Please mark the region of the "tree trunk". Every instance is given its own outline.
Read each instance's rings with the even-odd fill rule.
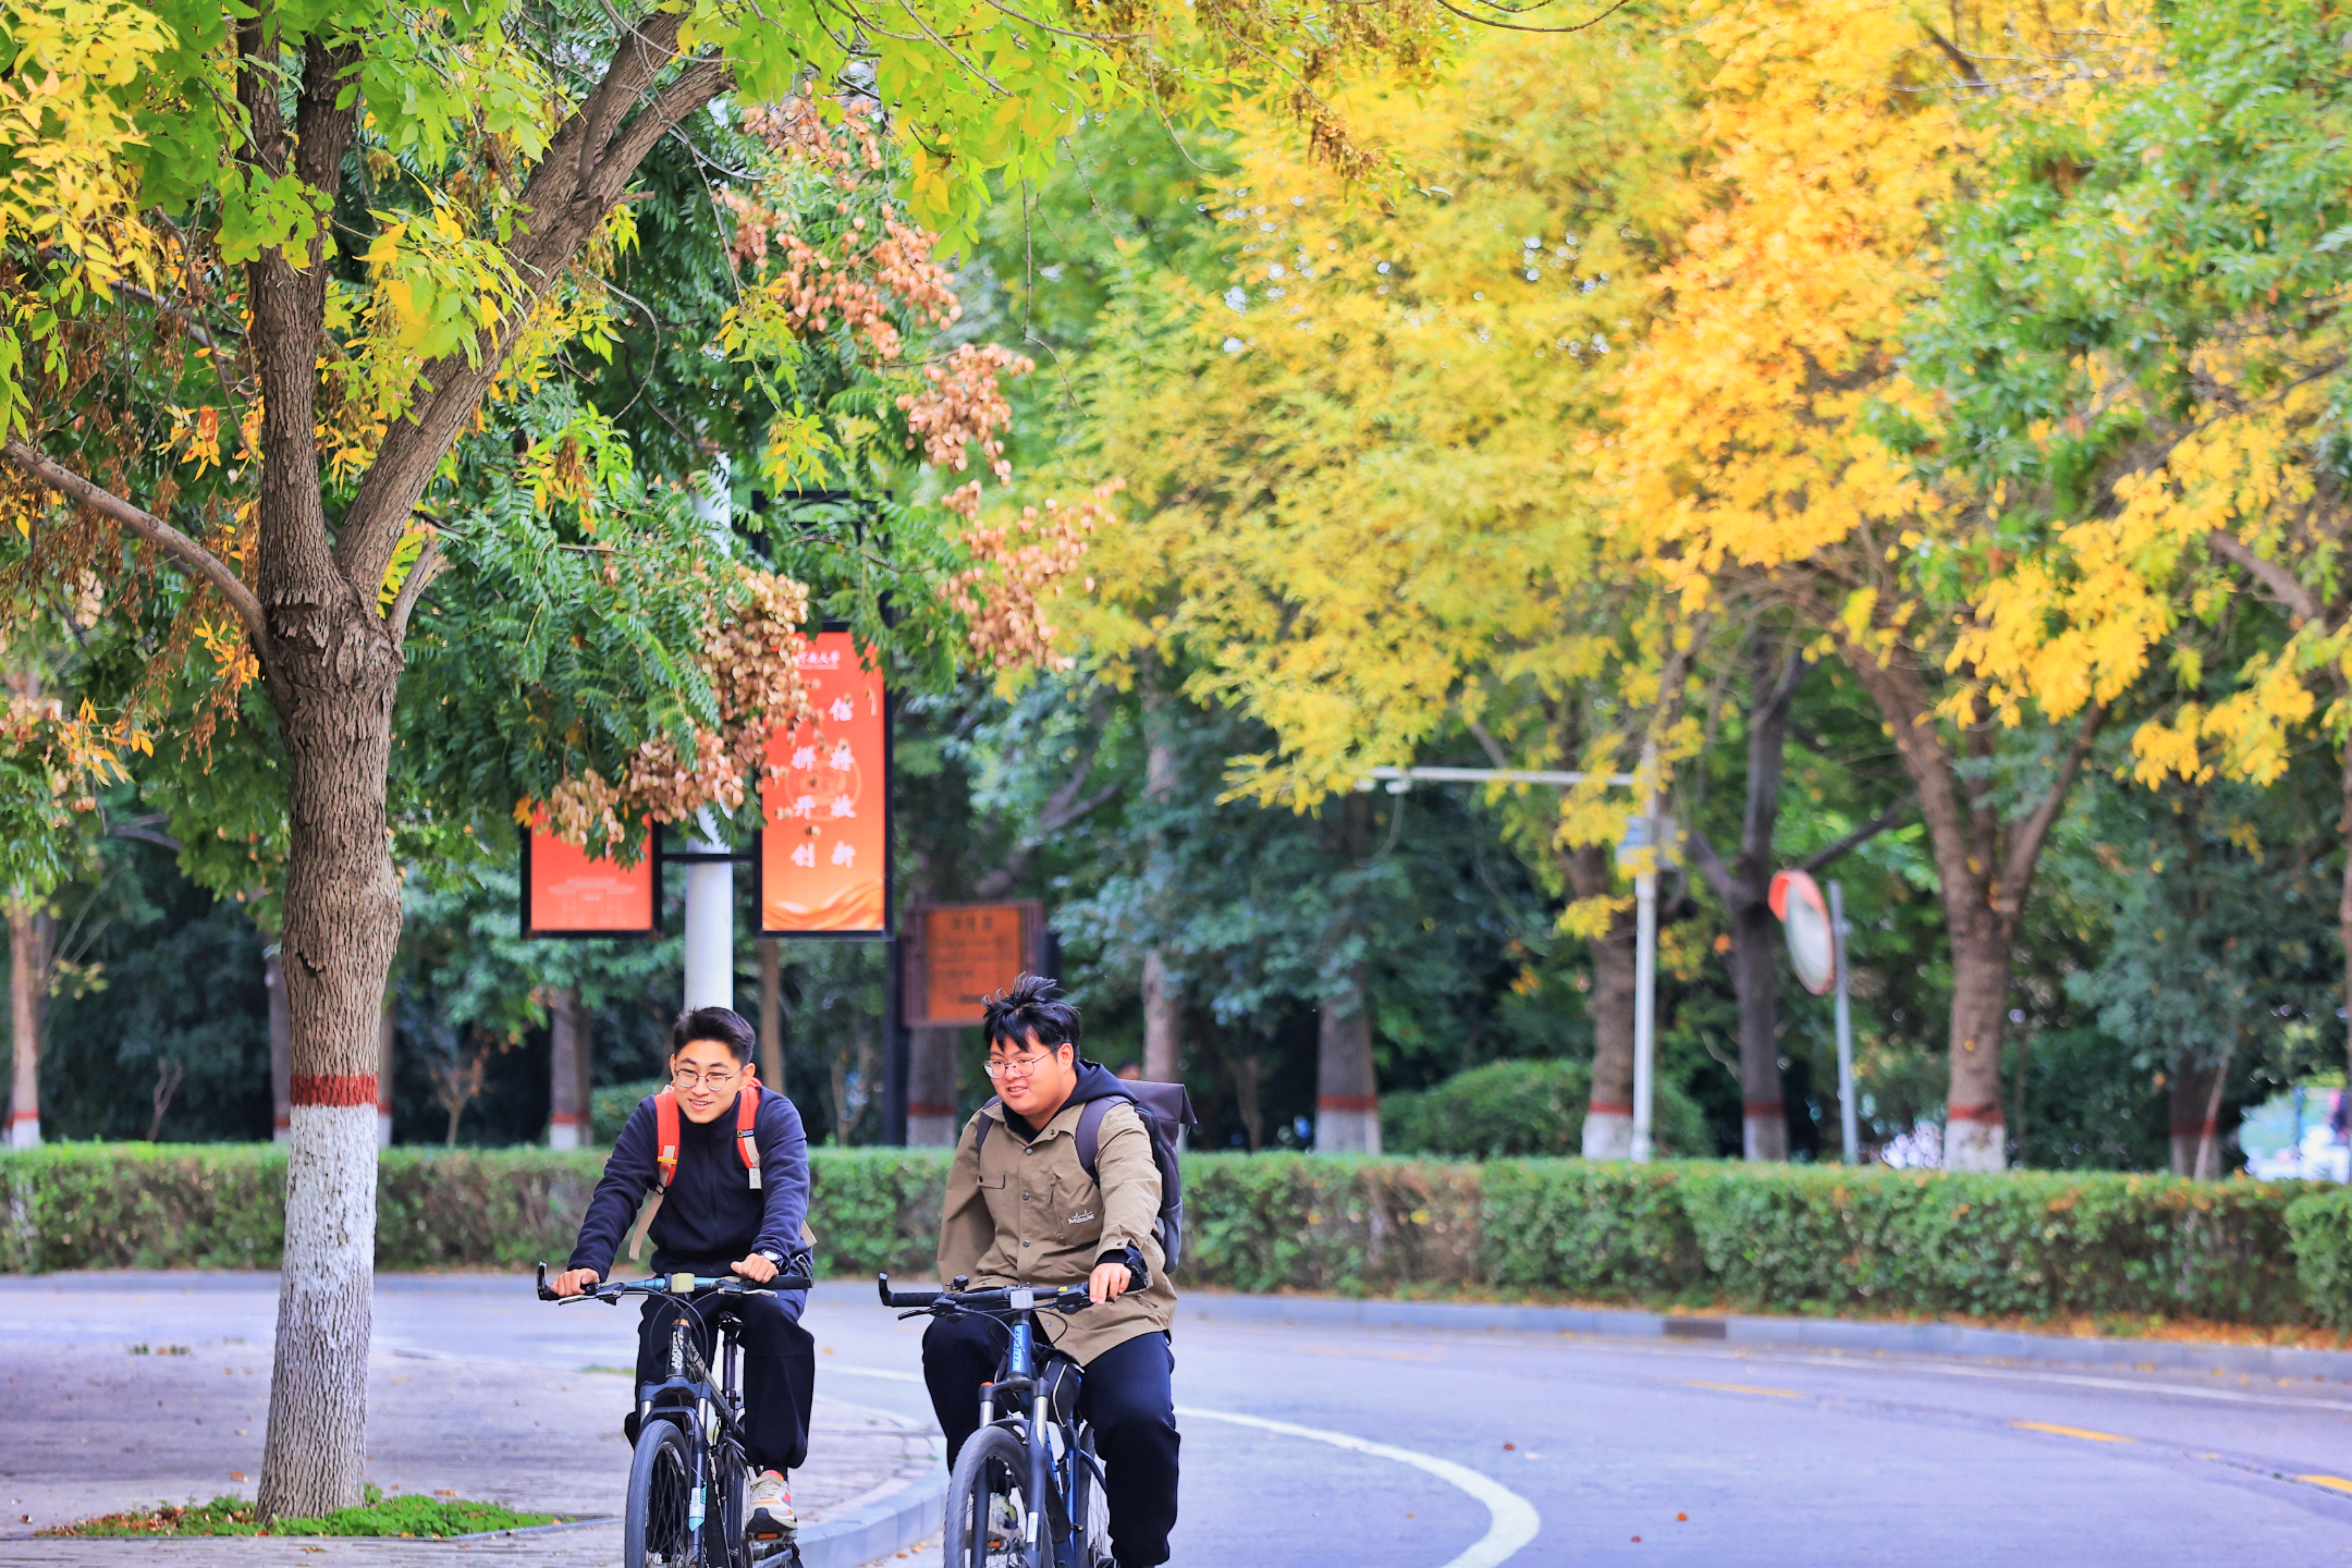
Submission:
[[[2169,1130],[2169,1167],[2173,1174],[2186,1177],[2196,1175],[2200,1150],[2210,1131],[2208,1121],[2209,1103],[2221,1076],[2218,1068],[2210,1064],[2200,1065],[2186,1053],[2174,1060],[2166,1078]]]
[[[2347,850],[2339,900],[2339,929],[2342,942],[2347,1015],[2352,1016],[2352,850]],[[2341,808],[2338,835],[2352,847],[2352,733],[2347,733],[2341,754],[2342,771],[2340,788]],[[2352,1070],[2352,1024],[2347,1024],[2345,1047],[2347,1070]],[[2347,1077],[2347,1084],[2352,1084],[2352,1077]]]
[[[1947,1125],[1944,1141],[1944,1164],[1948,1170],[1987,1172],[2006,1170],[2008,1156],[2000,1089],[2000,1069],[2014,941],[2005,931],[1952,931],[1950,936],[1954,975]]]
[[[758,1023],[760,1070],[766,1086],[782,1094],[785,1089],[785,1073],[782,1029],[782,988],[779,942],[775,939],[762,939],[754,942],[758,952],[759,1018]]]
[[[380,1009],[376,1079],[377,1144],[380,1151],[392,1145],[394,1113],[394,1057],[396,1043],[396,997],[393,987],[387,985]]]
[[[1381,1151],[1376,1073],[1363,972],[1360,965],[1340,994],[1324,1002],[1319,1013],[1317,1100],[1314,1147],[1318,1152],[1360,1152],[1378,1155]]]
[[[575,1151],[586,1142],[586,1108],[580,1100],[580,1058],[586,1047],[586,1016],[577,986],[558,987],[551,1000],[551,1110],[548,1144],[552,1150]]]
[[[907,1144],[913,1147],[951,1147],[960,1136],[958,1081],[961,1030],[954,1028],[910,1028]]]
[[[1142,994],[1144,1023],[1142,1076],[1145,1080],[1159,1082],[1181,1082],[1181,1002],[1170,986],[1165,961],[1158,948],[1146,952],[1142,971]]]
[[[29,903],[12,900],[8,908],[11,955],[10,995],[14,1065],[7,1143],[14,1149],[30,1149],[42,1142],[38,1091],[38,1058],[45,1019],[51,937],[51,918]]]
[[[290,835],[280,952],[292,1053],[285,1238],[269,1423],[257,1501],[263,1518],[312,1516],[362,1502],[366,1449],[366,1369],[371,1331],[381,1008],[403,919],[399,886],[391,858],[384,792],[399,658],[376,609],[341,586],[311,598],[296,583],[268,580],[273,489],[265,473],[262,507],[266,601],[275,635],[263,664],[287,753]]]
[[[1586,1159],[1630,1159],[1633,1138],[1637,934],[1631,909],[1615,913],[1605,934],[1588,942],[1593,971],[1585,1005],[1594,1030],[1594,1053],[1590,1100],[1581,1135],[1581,1152]],[[1612,849],[1608,846],[1582,845],[1567,851],[1562,868],[1570,894],[1579,900],[1607,896],[1612,890]]]
[[[1734,908],[1731,959],[1738,1005],[1739,1058],[1742,1102],[1743,1158],[1749,1161],[1784,1161],[1788,1158],[1787,1121],[1783,1098],[1777,1018],[1777,946],[1780,936],[1768,902],[1742,902]]]
[[[268,1001],[268,1021],[273,1111],[272,1140],[281,1145],[291,1142],[292,1040],[291,1029],[280,944],[274,938],[265,946],[265,984]]]

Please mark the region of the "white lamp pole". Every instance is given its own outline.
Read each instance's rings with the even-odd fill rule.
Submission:
[[[1859,1154],[1858,1111],[1856,1108],[1848,982],[1847,930],[1843,911],[1841,885],[1832,879],[1827,889],[1834,962],[1834,1013],[1843,1159],[1847,1164],[1856,1163]]]
[[[1645,747],[1640,778],[1639,847],[1645,854],[1635,879],[1636,909],[1636,964],[1634,1010],[1634,1082],[1631,1158],[1639,1163],[1653,1159],[1657,889],[1656,865],[1659,849],[1655,814],[1654,751]]]
[[[685,868],[684,1005],[687,1009],[734,1005],[732,952],[734,901],[733,866],[730,860],[690,861]],[[723,453],[714,463],[707,488],[693,500],[695,512],[723,548],[730,534],[730,464]],[[707,808],[697,816],[698,835],[688,845],[694,854],[727,855],[730,849],[712,812]]]

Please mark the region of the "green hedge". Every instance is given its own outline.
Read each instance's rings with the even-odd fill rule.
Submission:
[[[1591,1097],[1591,1068],[1583,1062],[1508,1058],[1461,1072],[1425,1090],[1394,1091],[1380,1099],[1383,1144],[1390,1152],[1479,1159],[1577,1155],[1581,1152],[1583,1127]],[[1654,1140],[1661,1154],[1696,1154],[1713,1151],[1716,1142],[1699,1107],[1675,1084],[1662,1081],[1655,1087]]]
[[[1191,1153],[1185,1285],[1359,1294],[1483,1293],[1657,1304],[1726,1304],[1746,1310],[2005,1315],[2137,1314],[2263,1324],[2315,1321],[2352,1330],[2352,1191],[2235,1180],[2211,1184],[2151,1175],[2029,1173],[1976,1175],[1696,1162],[1642,1165],[1546,1158],[1489,1162]],[[283,1152],[270,1147],[67,1144],[0,1156],[0,1269],[275,1266],[282,1240]],[[388,1269],[515,1267],[563,1258],[601,1163],[597,1152],[400,1151],[380,1163],[378,1265]],[[813,1156],[820,1268],[835,1275],[928,1273],[947,1153],[939,1150],[820,1149]]]

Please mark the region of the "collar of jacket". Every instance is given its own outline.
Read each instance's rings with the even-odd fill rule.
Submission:
[[[1055,1133],[1074,1134],[1076,1111],[1086,1103],[1107,1097],[1132,1098],[1122,1080],[1106,1067],[1080,1058],[1076,1080],[1070,1095],[1043,1128],[1031,1131],[1025,1120],[1010,1111],[999,1097],[993,1097],[982,1106],[982,1113],[990,1115],[1032,1144]]]

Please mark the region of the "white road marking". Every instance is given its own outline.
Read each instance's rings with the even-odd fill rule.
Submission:
[[[2046,1383],[2284,1408],[2352,1411],[2352,1402],[2255,1394],[2162,1383],[2138,1382],[2119,1378],[2039,1372],[2021,1369],[1969,1367],[1917,1362],[1864,1363],[1830,1357],[1783,1354],[1770,1359],[1864,1372],[1916,1372],[2000,1381]]]
[[[1477,1470],[1436,1457],[1333,1431],[1237,1413],[1180,1405],[1180,1416],[1218,1421],[1325,1444],[1412,1467],[1435,1476],[1470,1495],[1488,1510],[1491,1524],[1484,1536],[1442,1568],[1498,1568],[1538,1535],[1541,1519],[1530,1501]],[[824,1370],[908,1383],[922,1383],[921,1374],[907,1371],[826,1362]]]
[[[1535,1537],[1541,1526],[1538,1512],[1527,1500],[1475,1469],[1428,1455],[1340,1433],[1246,1415],[1179,1405],[1179,1415],[1214,1420],[1315,1441],[1403,1464],[1433,1474],[1471,1495],[1486,1508],[1491,1521],[1486,1533],[1443,1568],[1498,1568]]]

